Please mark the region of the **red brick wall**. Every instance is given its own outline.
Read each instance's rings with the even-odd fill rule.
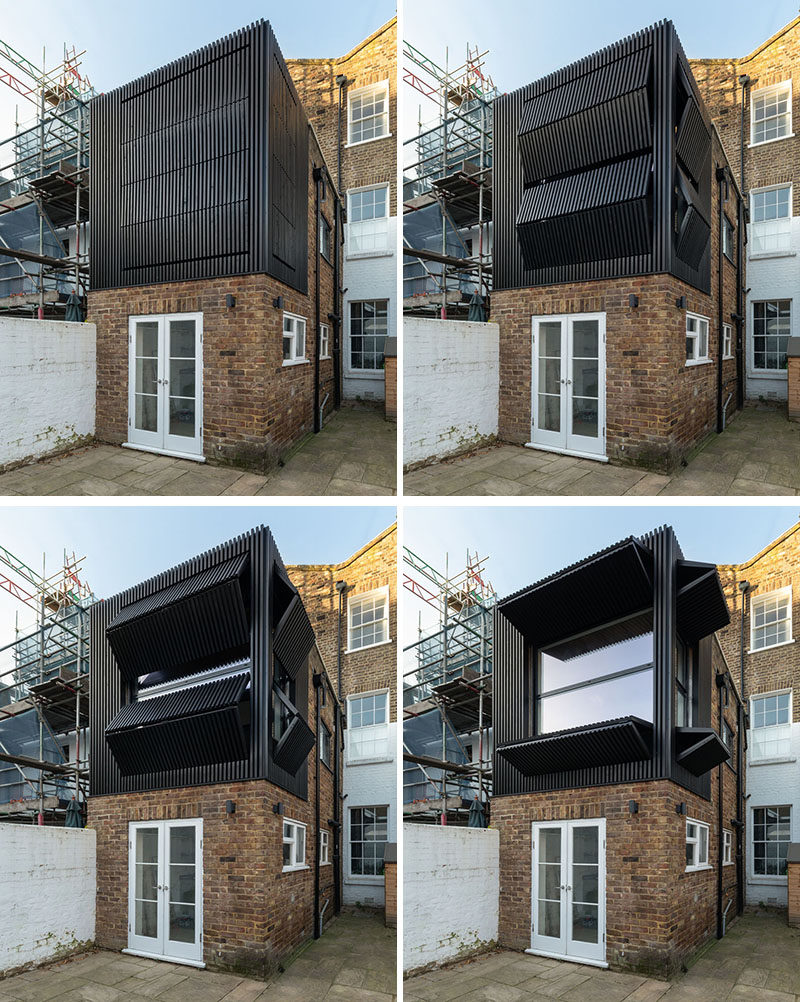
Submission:
[[[658,469],[671,469],[696,445],[716,429],[716,361],[719,356],[717,294],[720,205],[715,182],[712,196],[711,295],[706,295],[674,277],[665,274],[500,291],[493,293],[491,319],[500,326],[500,386],[499,437],[514,443],[529,442],[531,434],[531,316],[606,312],[606,400],[607,456],[618,460]],[[685,366],[685,310],[676,307],[677,298],[687,296],[687,310],[709,318],[709,353],[713,364]],[[723,296],[722,321],[728,323],[736,308],[736,268],[723,257]],[[724,400],[735,387],[735,359],[723,361]],[[712,164],[722,163],[722,149],[714,138]],[[726,208],[736,224],[735,199],[732,194]],[[729,422],[735,415],[735,393],[727,411]],[[638,308],[628,306],[631,292],[639,297]],[[731,331],[735,348],[735,325]]]
[[[385,925],[392,927],[396,927],[397,923],[397,863],[385,863],[384,870],[385,912]],[[798,887],[800,890],[800,867],[798,867]],[[800,895],[798,900],[800,904]]]
[[[326,921],[334,916],[333,830],[327,821],[334,817],[333,772],[317,760],[315,746],[308,758],[308,799],[299,798],[266,781],[248,781],[89,798],[87,826],[97,831],[97,945],[115,951],[128,946],[128,822],[184,818],[203,818],[203,959],[208,966],[266,977],[313,933],[315,837],[315,766],[320,770],[320,825],[329,831],[330,864],[320,867],[320,908],[327,898]],[[306,824],[306,870],[283,873],[282,824],[284,817]],[[320,713],[333,734],[333,701],[328,699]],[[309,722],[314,726],[314,690],[309,680]],[[235,814],[226,815],[225,800],[235,801]],[[275,814],[272,807],[283,804],[283,815]]]
[[[101,440],[117,444],[128,440],[128,316],[184,312],[203,312],[203,447],[206,458],[264,470],[269,470],[290,447],[313,430],[314,402],[316,224],[313,167],[321,162],[322,152],[309,132],[308,244],[309,248],[308,294],[303,294],[264,274],[89,292],[88,319],[97,324],[97,354],[96,435]],[[282,343],[283,311],[271,305],[277,296],[283,296],[285,310],[306,317],[306,365],[283,366]],[[333,266],[320,258],[320,317],[325,323],[333,303]],[[320,400],[330,391],[329,412],[333,401],[333,360],[320,361]],[[228,292],[237,297],[234,308],[225,307]],[[322,207],[332,222],[330,198]]]
[[[800,863],[791,861],[788,865],[788,924],[796,927],[800,926]]]
[[[717,819],[718,773],[723,770],[723,826],[732,831],[729,819],[736,816],[736,774],[727,763],[712,772],[710,802],[667,780],[501,797],[492,800],[492,826],[500,831],[500,919],[499,938],[501,945],[517,949],[531,947],[531,824],[536,821],[606,818],[607,915],[606,922],[607,961],[613,966],[665,977],[674,973],[702,944],[716,933],[716,890],[720,833]],[[710,824],[709,862],[712,869],[687,873],[685,869],[686,818],[675,811],[679,803],[687,803],[688,817]],[[736,866],[723,866],[723,906],[735,898]],[[716,686],[712,685],[712,725],[719,731],[719,715]],[[736,708],[733,696],[723,714],[735,731]],[[715,670],[723,670],[722,658],[714,647]],[[628,800],[638,801],[638,814],[629,814]],[[730,923],[735,911],[735,901],[727,916]]]
[[[385,379],[385,414],[387,418],[397,418],[397,357],[388,355],[385,359],[384,369]],[[798,404],[800,407],[800,381],[798,384]]]
[[[800,356],[788,357],[788,413],[790,418],[796,419],[800,419]]]

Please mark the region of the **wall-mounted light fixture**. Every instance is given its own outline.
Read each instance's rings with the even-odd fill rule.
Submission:
[[[275,814],[282,815],[284,812],[283,804],[280,802],[273,804],[273,811]]]
[[[235,802],[231,800],[227,800],[225,804],[226,815],[232,815],[236,812],[236,807]]]
[[[676,806],[676,813],[680,815],[687,815],[688,809],[686,803],[682,802]]]
[[[633,800],[629,800],[628,808],[630,814],[639,814],[639,805],[637,801]]]
[[[638,295],[634,294],[629,294],[629,307],[634,308],[638,307],[639,303],[639,299]]]
[[[276,309],[283,309],[284,304],[283,297],[279,295],[279,296],[273,299],[272,304]]]
[[[230,294],[226,294],[226,307],[230,309],[231,308],[235,307],[236,300],[234,295]]]
[[[687,298],[685,295],[677,298],[676,303],[677,308],[682,309],[687,309]]]

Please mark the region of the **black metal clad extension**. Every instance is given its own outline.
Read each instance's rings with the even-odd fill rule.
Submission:
[[[307,662],[309,654],[315,642],[314,632],[302,601],[299,595],[295,595],[275,629],[273,640],[274,657],[277,658],[292,678],[296,678],[301,668]]]

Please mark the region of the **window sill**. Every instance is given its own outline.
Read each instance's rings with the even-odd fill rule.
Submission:
[[[310,865],[304,864],[303,865],[299,865],[287,867],[283,867],[282,872],[287,873],[306,871],[311,869]]]
[[[320,864],[320,866],[328,866],[332,865],[330,861],[321,861]]]
[[[726,354],[728,355],[723,355],[723,361],[732,360],[736,357],[732,354]]]
[[[332,356],[330,354],[320,355],[320,361],[331,360]]]
[[[751,261],[766,260],[768,259],[779,258],[796,257],[798,252],[792,251],[774,251],[772,252],[750,253],[748,260]]]
[[[377,379],[375,378],[385,379],[385,371],[382,367],[381,369],[367,370],[345,370],[345,378],[368,379]]]
[[[708,871],[713,870],[712,866],[708,864],[705,864],[697,866],[686,867],[685,872],[688,873]]]
[[[787,876],[771,875],[764,875],[748,874],[748,880],[754,883],[769,884],[767,885],[785,886],[788,882]]]
[[[685,361],[685,367],[692,367],[704,365],[712,364],[713,360],[710,358],[701,358],[703,359],[689,360]]]
[[[387,638],[387,640],[355,648],[345,648],[344,654],[358,653],[362,651],[372,649],[376,647],[392,643],[391,638]]]
[[[306,358],[290,360],[284,360],[282,364],[284,368],[285,367],[292,367],[294,366],[310,364],[310,360]]]
[[[345,762],[345,766],[350,767],[380,764],[391,764],[395,759],[390,755],[372,758],[354,759],[347,759]]]
[[[752,142],[748,144],[750,149],[768,145],[777,142],[796,137],[794,131],[792,133],[759,142]]]
[[[373,886],[381,886],[384,882],[384,875],[374,876],[348,875],[347,878],[348,882]]]
[[[735,862],[731,861],[726,861],[728,862],[723,862],[723,867],[733,866]]]
[[[391,132],[387,132],[386,134],[368,139],[354,142],[348,141],[343,148],[347,149],[355,147],[363,146],[367,144],[379,141],[384,139],[391,138],[393,134]]]
[[[775,765],[779,764],[794,763],[797,761],[796,757],[787,756],[765,759],[750,760],[748,766],[753,767]]]
[[[751,654],[757,654],[773,650],[784,646],[788,646],[797,642],[793,639],[780,643],[758,648],[749,648],[746,653]]]
[[[394,253],[390,248],[378,251],[345,253],[345,260],[360,260],[395,256]]]
[[[747,374],[748,378],[757,379],[771,379],[780,378],[783,380],[788,380],[787,369],[762,370],[750,369]],[[766,649],[773,649],[771,648],[763,648]]]

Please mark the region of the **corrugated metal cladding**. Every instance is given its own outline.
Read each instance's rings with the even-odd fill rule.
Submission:
[[[674,653],[678,636],[685,629],[688,643],[698,643],[700,726],[710,722],[711,634],[722,624],[721,587],[716,570],[710,578],[707,565],[686,562],[672,528],[666,526],[635,539],[630,538],[502,600],[495,609],[493,726],[495,731],[494,792],[497,796],[668,778],[708,799],[710,792],[710,775],[695,776],[677,761],[674,730]],[[609,595],[621,594],[632,610],[642,601],[645,583],[652,612],[654,643],[654,693],[651,745],[640,725],[622,729],[618,720],[606,735],[600,725],[540,738],[536,733],[535,712],[539,650],[556,641],[626,614],[622,606],[609,601]],[[692,596],[700,607],[689,615],[679,600],[679,588]],[[570,756],[577,747],[582,750],[582,766]],[[637,736],[651,749],[643,758]],[[557,760],[562,766],[549,772],[540,771]],[[566,738],[570,749],[556,747]]]
[[[296,595],[277,625],[274,636],[274,656],[294,679],[303,665],[307,663],[309,654],[315,642],[315,635],[300,596]]]
[[[288,579],[272,535],[263,525],[92,607],[90,615],[92,694],[90,714],[91,795],[98,795],[267,778],[298,796],[307,797],[307,762],[293,774],[273,763],[271,734],[273,637],[276,615],[272,612],[274,585],[285,591]],[[156,742],[159,754],[149,758],[143,743],[133,746],[119,727],[115,739],[120,747],[125,743],[126,773],[132,760],[141,771],[124,775],[105,733],[112,721],[128,721],[123,708],[135,703],[136,685],[121,669],[106,632],[124,608],[155,608],[155,612],[130,620],[124,628],[145,625],[162,611],[157,596],[184,594],[183,600],[168,606],[167,610],[183,606],[180,635],[162,648],[170,655],[178,647],[196,659],[190,663],[173,665],[163,675],[173,678],[192,674],[205,660],[223,664],[226,657],[200,655],[182,634],[201,628],[213,644],[216,627],[208,628],[188,612],[200,595],[217,594],[221,586],[238,588],[246,619],[246,652],[250,665],[250,722],[243,732],[250,738],[236,760],[226,760],[241,739],[242,704],[216,705],[232,680],[214,691],[214,707],[198,714],[196,705],[201,687],[144,701],[128,713],[148,715],[163,699],[187,713],[143,728],[167,727]],[[298,673],[296,707],[304,721],[308,713],[308,660]],[[158,657],[165,634],[159,632],[148,646],[145,670],[158,677],[162,665]],[[226,602],[203,605],[202,614],[215,621],[234,614]],[[209,592],[196,592],[197,579],[218,584]],[[193,749],[189,759],[181,759],[180,746]],[[231,577],[231,568],[240,569],[240,577]]]
[[[91,106],[92,180],[91,203],[92,234],[91,253],[92,288],[105,289],[251,273],[266,273],[303,292],[307,292],[308,224],[308,124],[269,22],[260,21],[94,100]]]
[[[499,290],[661,272],[671,273],[708,293],[710,289],[711,151],[710,123],[673,25],[665,20],[496,101],[494,105],[494,288]]]

